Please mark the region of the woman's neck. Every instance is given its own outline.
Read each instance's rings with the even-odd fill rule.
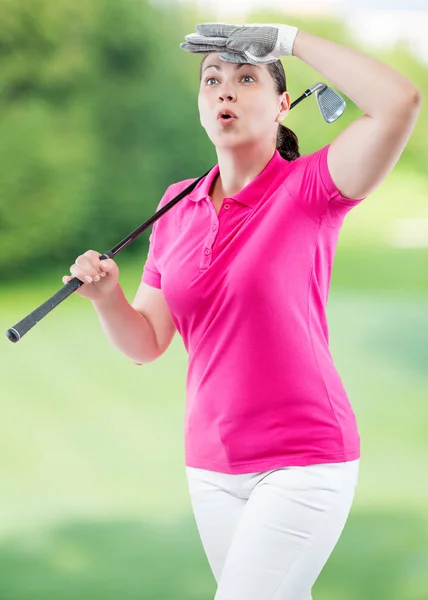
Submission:
[[[232,148],[231,150],[222,148],[217,150],[219,169],[219,174],[215,181],[213,189],[217,198],[231,197],[238,193],[261,173],[272,158],[275,152],[276,148],[272,146],[263,148],[257,147],[252,148],[244,147],[241,149]]]

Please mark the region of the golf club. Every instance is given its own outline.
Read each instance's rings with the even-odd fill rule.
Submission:
[[[324,119],[327,123],[331,123],[337,120],[343,113],[346,107],[346,102],[339,94],[322,82],[318,82],[309,88],[296,100],[290,105],[290,110],[298,103],[315,92],[317,103],[321,113]]]
[[[35,325],[52,310],[85,283],[74,277],[50,298],[15,325],[5,332],[10,341],[16,343]],[[296,100],[290,106],[290,110],[297,104],[315,92],[318,105],[324,119],[328,124],[336,121],[343,113],[346,107],[345,101],[339,94],[322,82],[318,82],[307,90]],[[193,182],[146,221],[110,250],[100,256],[100,260],[112,258],[125,248],[144,231],[196,187],[199,182],[212,170],[213,167]]]

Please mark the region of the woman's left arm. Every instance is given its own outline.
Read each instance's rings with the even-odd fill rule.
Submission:
[[[294,41],[293,55],[301,59],[320,73],[339,90],[351,99],[365,114],[354,121],[333,140],[328,152],[327,162],[332,179],[343,196],[352,199],[358,199],[369,195],[394,167],[401,155],[411,135],[419,114],[422,98],[420,90],[406,77],[388,65],[372,57],[326,39],[318,37],[300,29]]]

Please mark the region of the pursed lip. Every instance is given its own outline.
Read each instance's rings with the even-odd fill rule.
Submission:
[[[232,111],[228,109],[223,109],[219,111],[217,115],[217,119],[219,119],[223,116],[221,115],[227,114],[231,116],[231,117],[238,118],[236,114]]]

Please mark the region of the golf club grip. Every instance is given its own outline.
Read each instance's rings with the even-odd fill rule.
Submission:
[[[35,325],[64,300],[85,283],[81,281],[78,278],[74,277],[57,292],[46,301],[15,325],[6,331],[6,334],[10,341],[17,342]]]
[[[41,305],[15,325],[6,331],[6,334],[9,340],[15,343],[17,342],[33,327],[50,312],[64,300],[78,289],[85,283],[76,277],[74,277],[57,292]],[[114,256],[115,255],[111,250],[99,256],[99,260],[105,260]]]

